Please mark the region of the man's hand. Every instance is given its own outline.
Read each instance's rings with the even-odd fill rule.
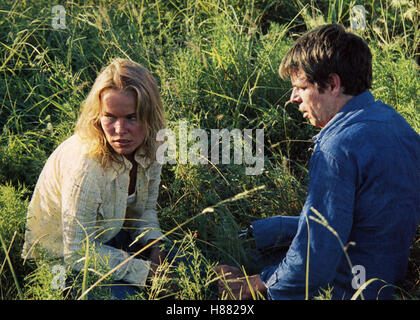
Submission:
[[[228,299],[251,300],[259,291],[265,298],[267,290],[266,286],[261,281],[259,274],[254,275],[245,277],[245,276],[239,268],[234,267],[226,265],[220,265],[215,268],[215,270],[220,277],[222,278],[218,280],[218,290],[220,295],[226,295]]]

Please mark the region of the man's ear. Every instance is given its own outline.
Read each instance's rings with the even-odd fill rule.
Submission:
[[[344,88],[342,86],[341,80],[338,74],[334,73],[333,73],[329,75],[328,82],[331,92],[336,95],[340,94]]]

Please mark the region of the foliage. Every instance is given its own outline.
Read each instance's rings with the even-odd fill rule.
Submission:
[[[2,248],[0,251],[0,299],[17,296],[19,293],[20,287],[16,284],[15,280],[22,281],[25,275],[28,271],[28,267],[22,264],[20,256],[21,249],[23,245],[23,240],[25,224],[25,220],[27,204],[28,190],[23,187],[15,188],[9,184],[4,185],[0,185],[0,233]]]
[[[305,199],[308,160],[310,156],[311,137],[317,133],[315,129],[303,121],[299,112],[293,105],[286,105],[290,94],[290,84],[278,77],[278,67],[284,54],[300,34],[323,22],[337,22],[349,26],[350,8],[360,2],[345,0],[302,1],[218,0],[69,1],[64,3],[66,11],[66,29],[53,29],[51,22],[53,16],[50,9],[59,1],[19,1],[5,0],[0,3],[0,127],[0,231],[5,241],[19,285],[14,281],[2,250],[0,254],[0,299],[18,299],[18,286],[25,291],[24,296],[29,299],[62,299],[62,295],[52,290],[49,285],[54,275],[44,262],[34,265],[20,258],[27,204],[46,159],[59,144],[72,134],[81,103],[86,96],[99,70],[115,57],[129,58],[142,64],[150,70],[158,80],[169,128],[177,132],[180,120],[187,121],[189,128],[204,128],[210,137],[210,130],[215,128],[264,129],[264,173],[254,176],[244,175],[244,167],[232,164],[212,164],[200,165],[184,164],[166,165],[163,170],[161,192],[158,203],[161,227],[168,232],[193,217],[191,222],[176,230],[170,238],[183,244],[195,263],[205,264],[207,272],[201,279],[181,266],[165,270],[178,274],[178,292],[171,292],[179,299],[206,299],[215,297],[208,287],[214,262],[223,261],[251,267],[247,254],[254,244],[236,237],[237,232],[256,219],[278,215],[298,215]],[[407,1],[371,0],[362,3],[367,10],[367,29],[358,31],[368,42],[374,56],[374,76],[373,91],[376,97],[393,106],[420,134],[420,122],[418,108],[418,4]],[[413,248],[408,287],[413,294],[420,278],[418,246]],[[196,216],[206,208],[241,193],[259,187],[263,188],[235,201],[223,203],[211,214]],[[159,286],[139,294],[138,299],[157,298],[162,292]],[[321,296],[327,300],[330,295],[327,289]]]

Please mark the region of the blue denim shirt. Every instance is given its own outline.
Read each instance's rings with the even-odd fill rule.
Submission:
[[[261,274],[262,281],[268,288],[268,299],[304,299],[307,283],[309,298],[320,294],[318,289],[332,287],[332,299],[350,299],[361,284],[373,278],[382,279],[371,282],[363,292],[364,299],[392,299],[394,291],[390,284],[398,285],[404,279],[409,255],[409,249],[418,226],[420,215],[420,137],[394,109],[380,101],[376,101],[368,90],[348,102],[313,139],[315,144],[309,167],[309,182],[307,198],[299,217],[275,217],[256,221],[253,226],[258,248],[291,244],[285,257],[279,264],[265,268]],[[312,211],[312,206],[324,217],[328,227],[319,222],[323,220]],[[345,246],[353,268],[352,270],[341,245]],[[306,281],[308,255],[309,259],[308,281]]]

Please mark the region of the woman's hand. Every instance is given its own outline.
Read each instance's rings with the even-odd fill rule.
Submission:
[[[149,258],[152,262],[158,265],[162,264],[166,257],[164,253],[158,246],[153,246],[151,249],[150,253]]]
[[[166,258],[166,254],[161,250],[158,244],[159,243],[155,243],[150,249],[149,260],[150,258],[151,264],[150,269],[148,277],[150,279],[154,276],[157,270],[159,265],[160,265],[164,262]],[[155,240],[151,240],[147,243],[149,243]]]
[[[162,258],[161,260],[161,251],[159,247],[153,247],[151,250],[149,257],[150,261],[150,268],[148,276],[148,281],[152,281],[153,277],[155,276],[159,266],[163,260]]]
[[[257,291],[261,293],[264,296],[266,296],[267,288],[262,282],[259,274],[254,275],[245,277],[245,276],[240,269],[232,266],[224,265],[220,265],[215,268],[215,270],[221,278],[218,282],[218,290],[220,295],[226,295],[228,299],[249,300],[253,298],[253,293],[255,296]]]

